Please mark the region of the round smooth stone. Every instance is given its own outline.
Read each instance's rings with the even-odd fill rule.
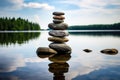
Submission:
[[[54,23],[50,23],[49,25],[48,23],[48,27],[51,29],[56,30],[66,30],[68,27],[69,26],[65,23],[56,24]]]
[[[53,31],[49,31],[49,35],[51,36],[58,37],[64,37],[69,35],[69,33],[65,31],[61,30],[51,30]]]
[[[53,16],[53,20],[54,19],[62,20],[66,18],[62,16],[61,16]]]
[[[71,53],[71,47],[70,47],[67,45],[63,43],[52,43],[48,46],[51,48],[55,50],[56,51],[61,54],[62,53]]]
[[[118,54],[118,50],[116,49],[106,49],[102,50],[99,52],[110,55],[114,55]]]
[[[68,42],[70,40],[68,38],[64,38],[56,37],[49,37],[48,40],[56,43],[61,43]]]
[[[58,15],[56,16],[65,15],[65,13],[61,12],[53,12],[53,15]]]
[[[58,53],[54,50],[50,48],[44,47],[39,47],[36,52],[38,52],[36,53],[40,55],[41,54],[47,55],[50,54],[56,54]]]
[[[54,19],[53,22],[56,24],[64,22],[63,20]]]

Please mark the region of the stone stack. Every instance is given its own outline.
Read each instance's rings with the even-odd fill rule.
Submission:
[[[48,40],[52,42],[53,43],[49,44],[49,48],[47,47],[39,47],[36,52],[38,53],[36,54],[42,58],[51,57],[52,55],[66,53],[71,53],[71,47],[70,47],[66,44],[64,43],[69,41],[69,39],[65,37],[69,35],[70,34],[66,31],[65,31],[68,27],[69,26],[65,23],[64,22],[65,17],[62,15],[65,15],[65,13],[61,12],[53,12],[53,16],[54,14],[53,19],[53,23],[48,24],[48,27],[52,30],[49,31],[49,35],[52,37],[48,37]]]
[[[48,24],[48,27],[52,30],[49,31],[49,35],[53,37],[49,37],[48,40],[52,42],[54,42],[50,44],[49,47],[54,50],[58,52],[56,53],[71,53],[71,48],[67,45],[64,43],[69,41],[69,39],[65,37],[69,35],[70,34],[66,31],[65,31],[68,27],[69,26],[65,23],[64,22],[65,17],[62,15],[65,15],[65,13],[61,12],[53,12],[53,16],[54,14],[53,19],[53,23]]]

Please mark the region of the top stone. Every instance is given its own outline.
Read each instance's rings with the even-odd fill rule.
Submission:
[[[61,15],[65,15],[65,13],[61,12],[53,12],[53,15],[60,16]]]

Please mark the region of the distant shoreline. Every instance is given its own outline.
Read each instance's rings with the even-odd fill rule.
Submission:
[[[67,31],[74,32],[120,32],[120,30],[69,30]]]
[[[68,30],[120,30],[120,23],[115,23],[113,24],[100,24],[86,25],[80,25],[70,26],[69,25]]]
[[[120,30],[67,30],[65,31],[72,32],[120,32]],[[14,33],[17,32],[15,33],[20,32],[37,32],[46,31],[50,31],[48,30],[30,30],[28,31],[0,31],[0,33]]]
[[[40,32],[40,30],[35,30],[37,31],[30,30],[32,31],[0,31],[0,33],[14,33],[17,32],[15,33],[22,32]]]

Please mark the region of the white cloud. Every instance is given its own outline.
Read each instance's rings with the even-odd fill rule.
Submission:
[[[67,14],[68,14],[66,19],[67,19],[66,22],[70,25],[81,25],[96,24],[110,24],[114,23],[119,22],[120,12],[120,8],[119,10],[118,6],[120,6],[120,0],[74,0],[76,1],[68,0],[64,0],[66,1],[61,1],[61,3],[63,3],[75,5],[79,7],[78,9],[72,10],[68,10],[64,12]],[[117,7],[118,8],[112,8],[111,4],[112,5],[116,5]],[[107,6],[109,7],[106,7]]]
[[[19,5],[23,4],[24,0],[11,0],[10,2],[15,4],[19,4]]]
[[[73,4],[79,6],[81,8],[103,8],[104,6],[112,4],[113,5],[120,5],[120,0],[73,0],[75,1],[71,0],[63,0],[65,1],[60,1],[60,3]]]
[[[0,9],[7,10],[17,10],[22,8],[24,1],[25,0],[4,0],[2,1],[1,1],[0,5]]]
[[[31,2],[29,3],[24,3],[23,7],[24,5],[24,7],[33,8],[38,8],[47,10],[51,10],[55,8],[56,7],[51,6],[46,3],[39,3],[35,2]]]
[[[30,15],[29,20],[30,20],[40,23],[40,24],[43,28],[45,28],[43,27],[48,28],[47,25],[48,23],[52,21],[51,16],[52,18],[51,14],[53,10],[54,8],[54,11],[61,11],[65,12],[66,15],[64,16],[66,17],[65,22],[69,24],[70,25],[80,25],[84,24],[82,25],[89,24],[109,24],[119,22],[120,12],[119,8],[120,4],[120,0],[58,0],[51,2],[53,5],[50,5],[49,2],[42,3],[38,2],[24,2],[24,0],[3,0],[0,4],[1,5],[4,3],[2,2],[9,4],[7,3],[12,4],[10,3],[15,4],[7,7],[6,6],[7,10],[7,11],[12,9],[16,9],[16,10],[25,8],[26,9],[30,8],[35,9],[37,9],[35,13],[36,14],[32,13],[28,14]],[[67,9],[62,7],[65,5],[70,6],[70,8],[66,10]],[[4,16],[6,14],[11,15],[10,12],[3,13]],[[17,13],[19,17],[20,14],[20,16],[24,14],[26,18],[26,14]],[[71,8],[73,7],[71,6],[78,6],[74,9],[69,9]],[[46,10],[44,11],[38,11],[40,10]],[[5,9],[1,7],[0,9],[4,9],[3,10]],[[35,15],[36,16],[31,16],[31,15]],[[40,14],[39,15],[39,16],[36,15]],[[62,6],[57,6],[60,5]],[[113,6],[114,8],[111,7]],[[51,10],[51,13],[50,12]]]
[[[0,3],[0,8],[3,9],[12,10],[16,10],[21,9],[25,7],[32,8],[38,8],[46,10],[52,10],[56,7],[53,6],[50,6],[50,5],[46,3],[32,2],[25,3],[24,0],[5,0]]]
[[[20,0],[21,2],[16,3],[18,2],[14,2],[15,5],[14,5],[10,8],[14,10],[22,9],[23,4],[24,3]]]
[[[0,72],[10,72],[14,71],[19,67],[24,67],[25,65],[25,63],[22,56],[17,54],[9,54],[5,53],[7,54],[0,53],[1,57],[0,55]],[[4,60],[4,61],[3,62],[3,60]]]

